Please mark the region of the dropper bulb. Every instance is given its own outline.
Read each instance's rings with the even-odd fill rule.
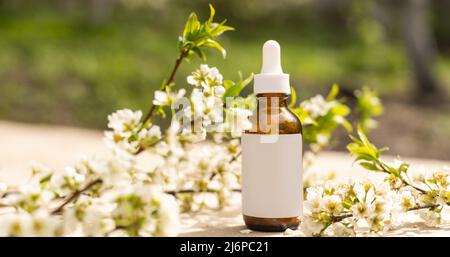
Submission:
[[[263,61],[262,65],[261,74],[281,74],[283,73],[281,65],[280,54],[280,47],[279,43],[273,40],[270,40],[265,42],[263,46]]]
[[[254,94],[269,93],[282,93],[288,95],[290,94],[289,74],[284,74],[281,65],[280,51],[280,46],[277,42],[273,40],[269,40],[264,43],[262,53],[262,67],[260,73],[254,75]]]

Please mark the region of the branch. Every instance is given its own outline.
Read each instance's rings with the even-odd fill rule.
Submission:
[[[163,141],[166,137],[166,135],[163,136],[159,139],[153,143],[148,146],[149,147],[151,147]],[[144,151],[147,148],[145,148],[141,146],[139,148],[134,155],[137,155]]]
[[[202,191],[198,190],[188,189],[183,189],[185,190],[181,190],[167,191],[164,193],[170,194],[176,197],[176,195],[186,193],[205,193],[203,192],[214,193],[218,191],[213,190]],[[237,189],[232,189],[233,192],[241,192],[241,189],[235,188]]]
[[[101,179],[97,179],[92,181],[82,188],[75,191],[58,207],[54,210],[53,210],[51,214],[54,215],[60,213],[66,205],[77,199],[81,194],[87,191],[96,185],[102,183],[102,181]]]
[[[424,194],[429,193],[429,192],[416,186],[411,184],[402,177],[401,174],[398,176],[404,185],[407,185]],[[390,172],[386,169],[381,161],[377,161],[379,162],[377,164],[381,167],[382,171],[386,173],[391,174],[391,172]]]
[[[176,60],[174,66],[170,75],[168,79],[161,90],[163,90],[174,81],[175,76],[177,71],[179,68],[180,64],[181,64],[183,59],[187,56],[188,52],[189,51],[183,50],[185,51],[182,51]],[[144,124],[149,120],[151,119],[154,113],[156,107],[152,102],[150,109],[145,117],[142,122]]]
[[[241,150],[240,152],[239,152],[232,157],[230,161],[230,163],[234,162],[235,161],[241,156],[242,152]]]
[[[353,217],[354,216],[350,213],[344,213],[344,214],[336,216],[332,216],[330,222],[324,226],[321,230],[317,235],[317,236],[321,236],[326,229],[333,224],[341,221],[347,218]],[[412,211],[424,209],[428,209],[435,208],[441,206],[438,204],[428,204],[422,206],[418,205],[414,207],[408,209],[407,212]],[[446,204],[450,206],[450,203],[446,203]]]

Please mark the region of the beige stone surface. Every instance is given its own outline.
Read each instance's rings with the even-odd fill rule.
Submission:
[[[102,141],[102,132],[68,127],[24,124],[0,121],[0,180],[12,184],[18,184],[28,179],[30,175],[30,169],[32,162],[37,162],[58,170],[75,163],[85,155],[105,155],[107,151]],[[202,211],[197,213],[181,214],[182,227],[181,236],[281,236],[283,233],[268,233],[254,232],[246,233],[241,217],[240,210],[239,195],[235,195],[234,205],[224,210],[218,211]],[[311,171],[319,175],[333,170],[339,178],[374,177],[378,175],[361,170],[352,164],[352,160],[346,153],[332,152],[327,152],[318,156]],[[450,236],[450,226],[445,225],[439,228],[428,228],[412,213],[405,216],[402,226],[387,234],[393,236]],[[450,162],[425,159],[414,159],[404,158],[414,165],[423,165],[430,169],[450,165]]]

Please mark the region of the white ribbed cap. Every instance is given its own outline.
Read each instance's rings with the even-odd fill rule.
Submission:
[[[289,74],[284,74],[281,67],[280,46],[275,40],[270,40],[265,42],[263,46],[263,55],[262,68],[260,74],[254,74],[254,94],[267,93],[281,93],[290,94]]]

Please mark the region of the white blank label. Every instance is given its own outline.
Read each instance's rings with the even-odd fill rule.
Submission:
[[[270,135],[254,134],[242,134],[242,202],[243,214],[249,216],[265,218],[284,218],[301,216],[302,212],[303,191],[302,180],[302,138],[301,134]]]

